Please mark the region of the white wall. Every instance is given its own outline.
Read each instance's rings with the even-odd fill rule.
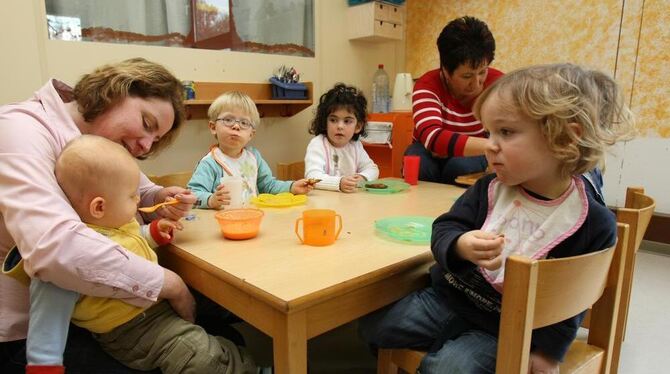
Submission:
[[[644,186],[646,194],[654,197],[656,204],[656,213],[670,214],[670,196],[667,191],[670,184],[670,170],[665,166],[670,160],[670,139],[655,137],[640,137],[630,141],[617,145],[607,157],[607,169],[604,175],[606,203],[612,206],[623,206],[625,202],[625,191],[627,186]]]
[[[0,104],[26,99],[50,77],[55,77],[71,84],[75,83],[81,75],[102,64],[139,56],[164,64],[180,79],[200,81],[264,82],[279,64],[294,66],[300,72],[302,80],[314,82],[315,100],[336,82],[342,81],[357,86],[369,95],[372,77],[378,63],[384,63],[391,78],[404,68],[404,42],[393,42],[376,44],[349,41],[346,36],[347,20],[346,16],[347,2],[343,0],[316,0],[315,9],[316,57],[312,58],[222,51],[99,43],[46,40],[46,22],[43,0],[24,0],[20,1],[3,2],[2,9],[8,24],[6,30],[13,30],[0,35],[0,49],[4,58],[0,60],[0,81],[5,87],[0,93]],[[276,163],[302,160],[307,143],[311,137],[307,132],[315,105],[290,118],[264,118],[252,144],[259,149],[273,169]],[[149,174],[160,174],[191,169],[213,142],[204,119],[185,123],[175,144],[154,159],[140,162],[142,169]]]

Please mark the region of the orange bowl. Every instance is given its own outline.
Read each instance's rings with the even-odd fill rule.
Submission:
[[[262,218],[264,214],[263,210],[248,208],[244,208],[242,209],[235,209],[220,211],[215,214],[215,217],[219,224],[221,232],[225,238],[236,240],[249,239],[257,236]]]

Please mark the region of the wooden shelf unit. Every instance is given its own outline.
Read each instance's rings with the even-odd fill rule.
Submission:
[[[245,93],[253,99],[259,111],[261,117],[289,117],[309,107],[313,104],[313,87],[312,82],[303,82],[307,88],[307,99],[297,100],[276,100],[272,99],[272,87],[271,83],[239,83],[217,82],[194,82],[194,88],[197,99],[184,101],[187,115],[187,119],[207,119],[207,111],[211,103],[221,94],[227,91],[240,91]]]
[[[380,173],[380,178],[391,177],[402,177],[401,171],[402,167],[404,153],[407,147],[411,144],[414,125],[412,112],[390,112],[388,113],[370,113],[368,117],[368,121],[392,122],[393,124],[391,139],[391,145],[387,144],[371,144],[363,143],[364,148],[373,161],[378,165]]]

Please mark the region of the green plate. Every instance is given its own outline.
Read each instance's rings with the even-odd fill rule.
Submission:
[[[431,238],[433,217],[421,216],[396,216],[375,221],[375,228],[385,236],[398,240],[418,244],[429,244]]]
[[[286,207],[298,205],[305,204],[307,200],[307,195],[295,195],[289,192],[282,192],[284,193],[272,194],[266,194],[264,193],[252,198],[251,201],[255,205],[263,207]]]
[[[410,185],[402,181],[395,180],[391,179],[380,179],[378,180],[361,182],[359,186],[363,188],[368,192],[378,194],[390,194],[404,191],[409,189]],[[371,185],[375,185],[377,184],[381,184],[387,187],[385,188],[380,188]]]

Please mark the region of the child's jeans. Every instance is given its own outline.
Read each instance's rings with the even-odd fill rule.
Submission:
[[[414,292],[396,303],[361,318],[359,322],[359,332],[364,341],[374,348],[408,348],[430,351],[421,362],[419,369],[420,374],[465,373],[495,373],[497,338],[483,331],[477,329],[470,323],[459,316],[449,308],[445,299],[430,287]]]

